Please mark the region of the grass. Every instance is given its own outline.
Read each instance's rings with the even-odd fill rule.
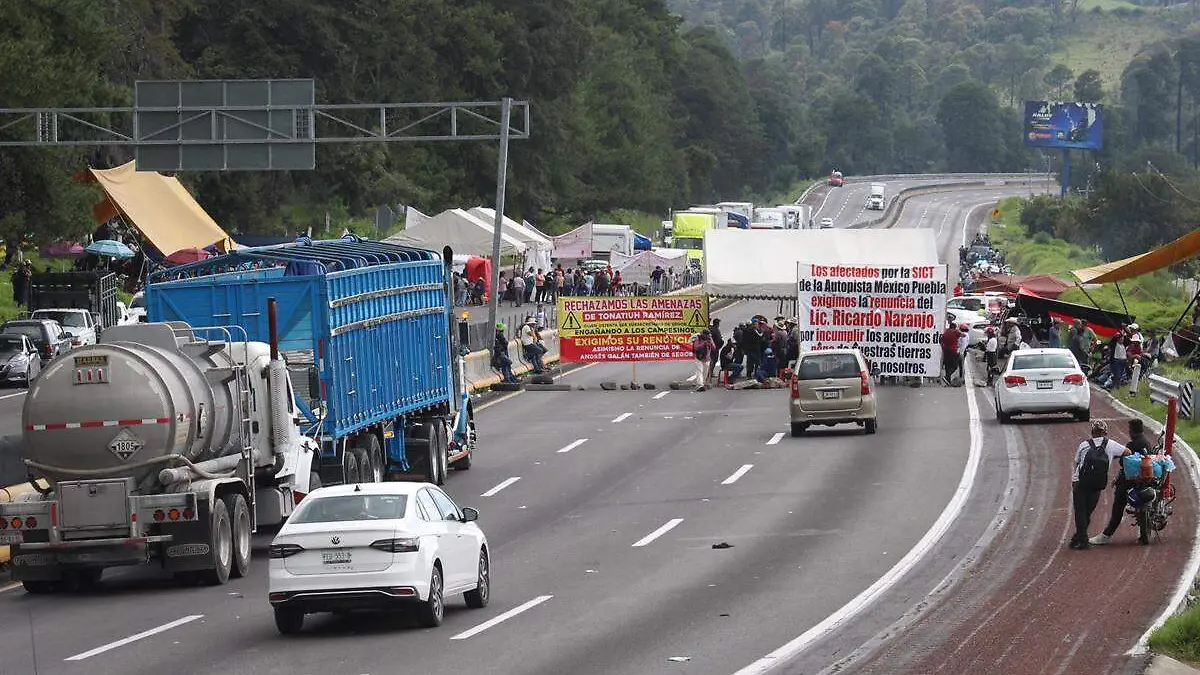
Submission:
[[[1103,262],[1093,250],[1041,234],[1030,237],[1020,223],[1021,198],[1013,197],[1000,202],[1001,223],[989,227],[989,235],[1005,254],[1006,260],[1017,274],[1053,274],[1069,282],[1074,280],[1069,271]],[[1175,285],[1173,277],[1165,270],[1122,282],[1119,291],[1116,285],[1111,284],[1085,289],[1073,288],[1058,298],[1064,301],[1132,314],[1143,328],[1170,329],[1187,306],[1189,298]]]
[[[1155,651],[1192,664],[1200,662],[1200,606],[1194,606],[1181,613],[1169,618],[1162,627],[1151,634],[1149,641],[1150,648]]]

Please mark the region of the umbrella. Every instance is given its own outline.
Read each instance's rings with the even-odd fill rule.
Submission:
[[[78,257],[84,255],[85,251],[80,244],[72,242],[58,242],[44,248],[40,252],[41,256],[51,258],[65,258]]]
[[[85,252],[99,256],[113,258],[132,258],[134,255],[133,251],[126,245],[118,241],[105,239],[96,241],[86,247]]]
[[[206,259],[210,256],[209,252],[203,249],[195,248],[186,248],[175,252],[165,258],[164,263],[168,265],[182,265]]]

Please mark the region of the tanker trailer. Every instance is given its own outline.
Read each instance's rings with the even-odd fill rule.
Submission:
[[[114,326],[104,332],[99,344],[83,346],[52,362],[35,381],[25,401],[22,423],[26,466],[50,482],[0,507],[0,544],[12,545],[12,574],[31,593],[44,593],[96,583],[108,567],[154,562],[183,582],[220,584],[249,571],[251,534],[260,526],[281,523],[309,488],[317,444],[300,434],[285,365],[272,345],[247,340],[240,328],[195,328],[175,322]],[[274,318],[273,301],[267,311]]]

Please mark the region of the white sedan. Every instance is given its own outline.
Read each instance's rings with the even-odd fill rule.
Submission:
[[[996,415],[1000,423],[1008,423],[1017,414],[1071,413],[1078,421],[1090,420],[1090,389],[1086,378],[1070,350],[1058,348],[1021,349],[1012,353],[1008,366],[995,383]]]
[[[429,483],[372,483],[320,488],[307,495],[270,544],[269,596],[278,630],[285,635],[301,631],[307,613],[402,607],[415,607],[421,626],[436,627],[443,622],[445,597],[461,592],[468,607],[481,608],[488,604],[490,593],[490,556],[486,537],[475,523],[479,514],[474,508],[459,508],[445,492]]]

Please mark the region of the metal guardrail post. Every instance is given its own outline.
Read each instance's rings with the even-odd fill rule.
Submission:
[[[1182,418],[1188,420],[1196,420],[1196,409],[1193,396],[1194,384],[1190,381],[1183,381],[1180,383],[1179,396],[1179,413]]]

